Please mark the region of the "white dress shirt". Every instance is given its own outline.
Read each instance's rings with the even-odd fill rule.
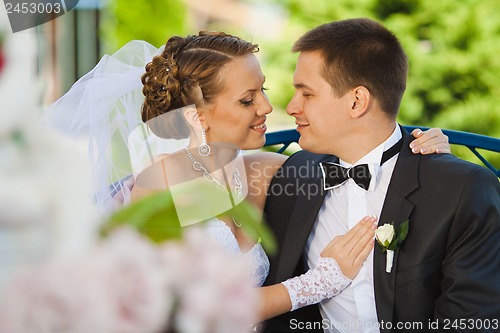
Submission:
[[[389,138],[359,160],[355,165],[368,163],[372,177],[368,191],[360,188],[351,178],[342,185],[328,191],[307,242],[305,252],[309,267],[314,267],[321,252],[332,239],[345,233],[359,222],[366,215],[380,216],[386,194],[398,154],[391,158],[380,167],[381,158],[384,152],[398,142],[402,135],[398,125]],[[320,311],[323,317],[323,327],[328,326],[325,332],[373,333],[379,332],[374,294],[373,271],[373,249],[369,256],[350,286],[338,295],[320,303]],[[353,166],[341,160],[339,161],[342,166],[348,167]]]

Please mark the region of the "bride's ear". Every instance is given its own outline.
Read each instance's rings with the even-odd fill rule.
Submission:
[[[201,130],[201,128],[206,128],[204,113],[197,109],[195,105],[194,104],[187,107],[186,108],[185,116],[187,121],[193,128]]]

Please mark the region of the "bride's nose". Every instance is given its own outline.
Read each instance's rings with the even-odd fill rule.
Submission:
[[[273,107],[272,106],[269,102],[267,98],[265,98],[261,106],[257,111],[257,115],[261,116],[266,115],[272,112],[273,111]]]

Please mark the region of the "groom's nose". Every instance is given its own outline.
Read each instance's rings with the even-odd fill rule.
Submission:
[[[286,108],[286,112],[291,116],[293,116],[301,111],[301,107],[299,102],[298,99],[299,99],[296,92],[288,104]]]

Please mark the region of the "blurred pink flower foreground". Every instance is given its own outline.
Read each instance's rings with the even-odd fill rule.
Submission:
[[[1,333],[40,333],[51,332],[84,333],[215,332],[237,333],[249,331],[250,324],[254,322],[258,304],[256,291],[253,287],[246,263],[239,257],[228,257],[217,245],[207,241],[207,237],[200,228],[186,231],[184,241],[165,243],[159,246],[154,245],[132,230],[124,229],[118,231],[79,259],[71,262],[51,262],[23,269],[6,285],[0,308]]]

